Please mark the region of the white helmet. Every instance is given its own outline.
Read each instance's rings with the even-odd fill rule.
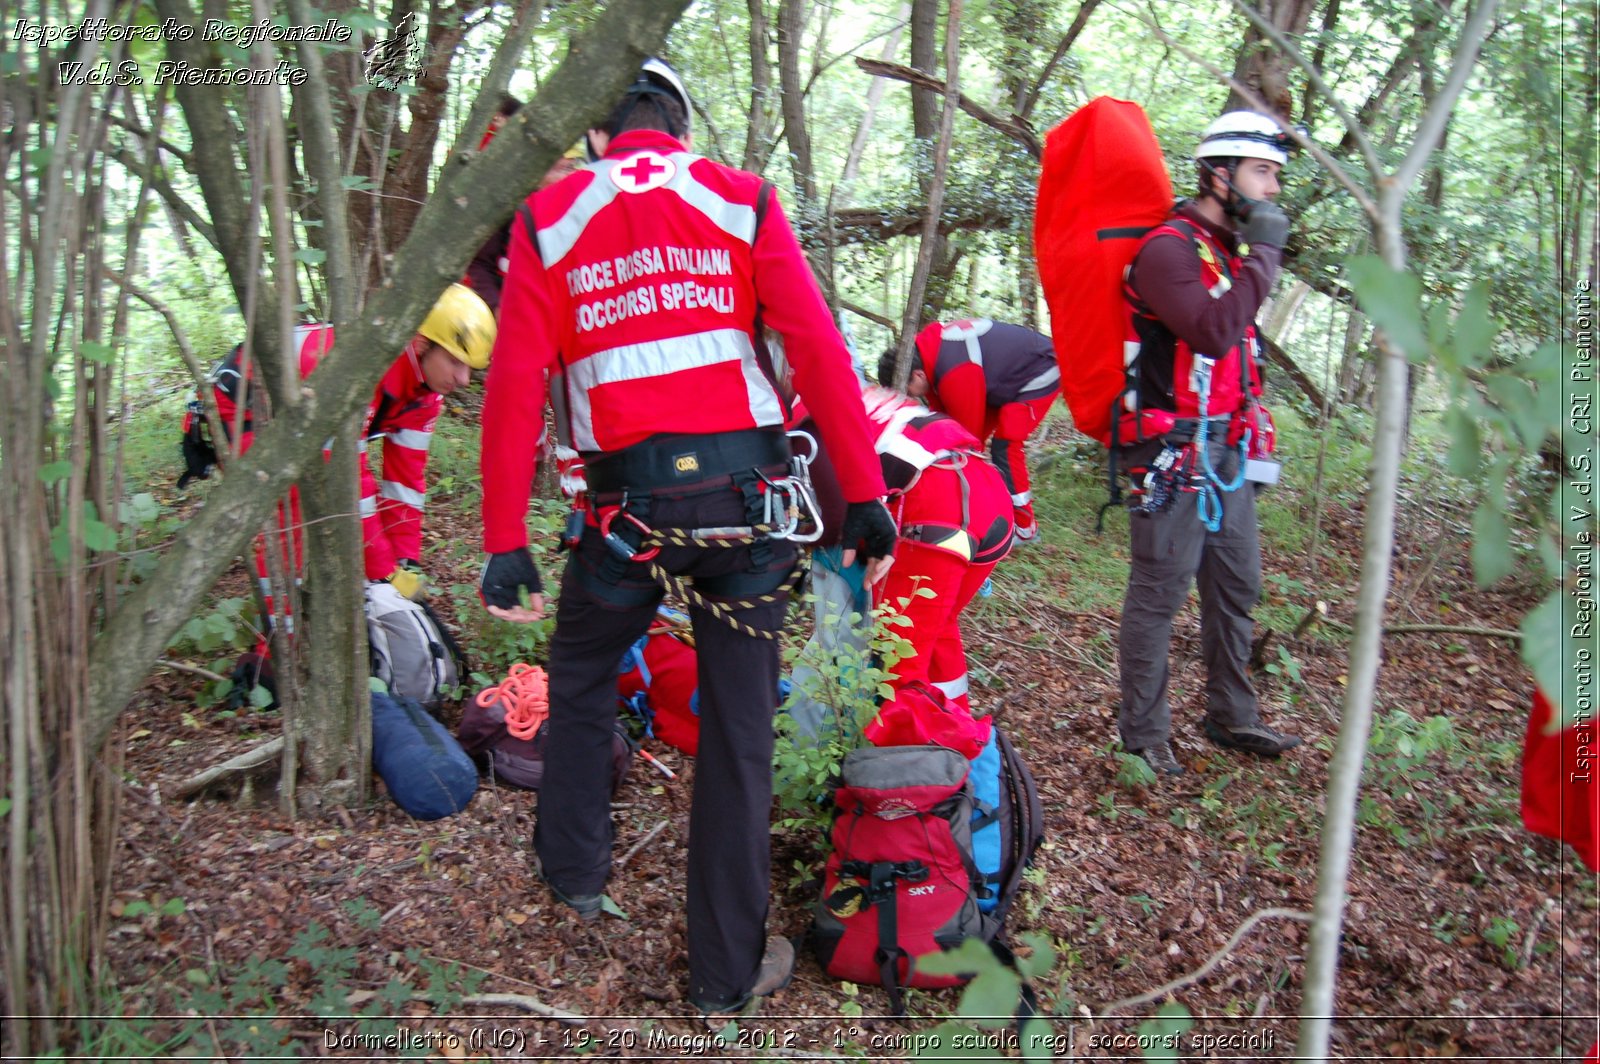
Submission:
[[[681,104],[685,117],[685,134],[691,129],[693,112],[690,96],[678,75],[666,62],[652,55],[642,64],[640,74],[627,90],[627,94],[632,96],[651,95],[671,95]]]
[[[1287,163],[1292,140],[1273,118],[1257,112],[1241,110],[1222,115],[1207,127],[1195,151],[1195,159],[1220,158],[1254,158],[1268,160],[1282,165]]]

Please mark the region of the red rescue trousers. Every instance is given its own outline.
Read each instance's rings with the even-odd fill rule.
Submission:
[[[1004,483],[992,465],[970,456],[962,468],[929,467],[893,507],[901,533],[895,549],[895,563],[875,594],[875,603],[890,602],[911,620],[910,626],[897,628],[895,632],[911,642],[914,653],[894,665],[895,687],[920,679],[940,689],[951,702],[969,711],[968,678],[959,615],[982,586],[1010,542],[1012,531],[1012,504]],[[921,588],[933,591],[933,597],[913,594]]]
[[[1059,393],[1054,392],[1037,398],[1009,403],[999,409],[994,434],[990,443],[990,455],[1010,494],[1015,511],[1014,517],[1020,538],[1031,538],[1036,524],[1032,506],[1031,482],[1024,452],[1024,442],[1043,419]]]

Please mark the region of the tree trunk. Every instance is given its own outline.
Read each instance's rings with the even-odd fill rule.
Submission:
[[[1408,365],[1407,354],[1390,336],[1380,334],[1379,383],[1369,490],[1363,532],[1362,564],[1345,697],[1332,759],[1320,847],[1316,897],[1304,981],[1296,1059],[1317,1062],[1327,1060],[1335,1002],[1338,961],[1360,783],[1370,729],[1381,650],[1384,609],[1390,583]],[[1376,177],[1376,212],[1371,220],[1383,260],[1396,271],[1406,268],[1406,253],[1402,225],[1403,201],[1434,149],[1486,36],[1497,5],[1494,0],[1482,0],[1461,32],[1457,53],[1445,85],[1426,113],[1411,148],[1395,173]]]
[[[98,749],[163,646],[190,615],[200,599],[271,511],[274,498],[321,460],[321,446],[364,407],[381,372],[410,338],[438,293],[459,277],[469,257],[487,238],[508,197],[526,196],[563,150],[587,127],[598,122],[647,56],[654,54],[688,0],[618,0],[608,5],[545,84],[532,106],[544,121],[514,125],[516,135],[502,134],[485,152],[468,160],[452,159],[396,257],[394,284],[375,291],[360,317],[339,324],[340,343],[305,384],[303,400],[264,429],[249,453],[234,463],[234,470],[210,495],[200,515],[181,528],[151,579],[134,589],[107,618],[90,654],[90,718],[85,728],[89,749]]]
[[[364,421],[364,411],[348,418],[323,466],[313,466],[302,483],[307,567],[306,626],[309,645],[305,694],[297,750],[285,752],[300,760],[317,805],[353,804],[365,800],[370,789],[371,739],[366,635],[361,588],[364,582],[359,504],[357,441]],[[312,74],[301,90],[300,110],[311,118],[302,142],[306,168],[317,186],[329,280],[330,320],[350,321],[362,304],[351,252],[347,201],[339,181],[341,165],[318,45],[306,43],[299,48],[300,60]],[[525,2],[502,44],[497,61],[510,49],[517,50],[518,18],[532,22]],[[306,25],[313,17],[308,0],[291,0],[296,22]]]
[[[747,0],[751,23],[749,37],[752,87],[742,168],[748,171],[759,173],[764,170],[771,151],[767,126],[769,108],[773,91],[771,68],[768,52],[770,34],[766,11],[765,0]]]
[[[867,87],[862,116],[849,149],[840,179],[841,199],[838,206],[843,207],[853,200],[852,189],[877,111],[888,84],[882,78],[872,78]],[[911,8],[909,3],[901,3],[895,17],[898,23],[885,40],[880,59],[884,62],[892,61],[896,55]]]
[[[808,213],[814,212],[817,198],[810,138],[805,113],[805,91],[800,70],[800,51],[809,5],[808,0],[780,0],[777,27],[777,37],[782,106],[785,122],[785,136],[790,149],[791,164],[800,208]]]
[[[1266,100],[1281,117],[1293,117],[1295,103],[1286,70],[1284,57],[1277,51],[1257,28],[1252,25],[1246,31],[1244,43],[1236,57],[1234,79],[1250,87]],[[1304,35],[1316,5],[1315,0],[1264,0],[1257,9],[1275,28],[1291,38]],[[1223,110],[1250,109],[1251,105],[1235,90],[1231,90]]]
[[[949,0],[945,34],[946,78],[947,87],[927,200],[927,215],[903,317],[894,382],[894,388],[905,390],[911,369],[911,354],[921,314],[923,299],[939,242],[938,219],[942,208],[950,147],[959,95],[959,39],[961,0]],[[914,21],[914,51],[916,38]]]

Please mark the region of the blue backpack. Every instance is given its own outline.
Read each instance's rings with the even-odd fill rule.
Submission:
[[[969,782],[974,802],[971,824],[973,861],[984,882],[975,892],[978,908],[984,914],[998,913],[1001,920],[1021,885],[1022,875],[1042,839],[1042,805],[1034,779],[1007,737],[995,726],[984,749],[970,763]]]

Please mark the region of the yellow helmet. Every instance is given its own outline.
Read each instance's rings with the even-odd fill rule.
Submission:
[[[496,337],[496,321],[493,313],[483,299],[463,284],[456,283],[449,286],[437,301],[419,329],[421,335],[443,347],[455,358],[476,370],[486,369]]]

